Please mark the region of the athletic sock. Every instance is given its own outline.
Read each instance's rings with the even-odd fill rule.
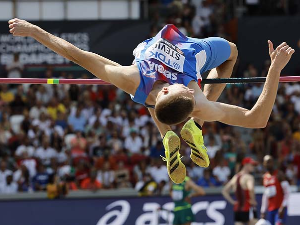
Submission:
[[[200,124],[199,124],[195,121],[194,120],[195,125],[201,130],[202,130],[202,128]]]

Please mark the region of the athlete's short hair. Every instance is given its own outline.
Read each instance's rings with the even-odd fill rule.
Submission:
[[[162,99],[156,102],[155,109],[155,113],[158,120],[163,123],[169,125],[173,125],[178,124],[185,121],[189,116],[192,112],[194,108],[194,99],[186,96],[181,95],[177,95],[171,97]]]

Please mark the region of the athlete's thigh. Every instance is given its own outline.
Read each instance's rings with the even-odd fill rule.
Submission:
[[[200,72],[202,74],[207,71],[217,67],[219,66],[226,61],[232,58],[235,51],[231,49],[234,49],[234,44],[229,42],[226,40],[222,38],[218,37],[212,37],[201,40],[204,44],[203,45],[206,55],[206,61]]]

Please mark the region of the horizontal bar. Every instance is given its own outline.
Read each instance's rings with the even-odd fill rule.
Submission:
[[[0,78],[0,84],[71,84],[92,85],[109,85],[111,84],[100,79],[56,79],[34,78]],[[224,83],[228,84],[245,83],[262,83],[266,81],[266,77],[253,77],[251,78],[231,78],[209,79],[203,79],[201,83],[206,84],[213,84]],[[300,76],[283,76],[285,77],[280,77],[280,82],[299,82],[300,80]]]

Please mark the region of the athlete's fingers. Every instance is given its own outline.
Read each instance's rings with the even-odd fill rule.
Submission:
[[[280,49],[280,53],[281,52],[287,53],[285,51],[290,47],[287,45],[283,47]]]
[[[16,22],[18,19],[16,18],[14,18],[8,21],[9,24]]]
[[[282,43],[274,50],[278,51],[283,47],[287,45],[287,43],[285,42]]]
[[[289,56],[290,55],[294,54],[295,50],[293,49],[292,49],[288,51]]]
[[[290,46],[288,49],[286,49],[287,54],[292,48]]]
[[[12,30],[11,28],[9,32],[13,34],[15,30],[15,28],[12,28]]]
[[[274,50],[274,49],[272,41],[268,40],[269,51],[269,55],[271,55]]]
[[[12,23],[9,25],[9,28],[13,28],[15,25],[16,24]]]

